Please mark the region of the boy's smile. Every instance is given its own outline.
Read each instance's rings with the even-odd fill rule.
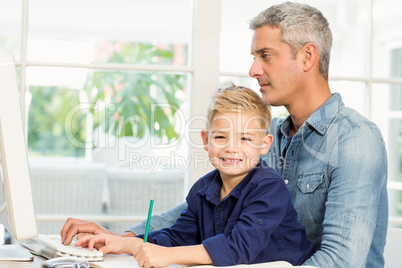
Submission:
[[[221,158],[222,162],[229,165],[235,165],[242,161],[242,159],[230,158]]]

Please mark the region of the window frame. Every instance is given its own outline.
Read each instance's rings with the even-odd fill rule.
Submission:
[[[29,5],[28,0],[22,0],[21,53],[21,59],[15,63],[20,69],[20,97],[23,120],[27,128],[27,112],[25,107],[26,79],[26,69],[33,66],[38,67],[67,67],[112,70],[116,69],[134,71],[179,72],[190,75],[191,87],[189,98],[191,116],[204,115],[208,100],[207,96],[219,86],[219,80],[221,76],[249,77],[247,73],[227,72],[219,70],[221,5],[221,0],[193,0],[193,45],[189,52],[190,64],[186,66],[167,66],[132,64],[87,64],[53,63],[27,60],[27,45]],[[369,44],[368,75],[364,77],[329,76],[329,81],[363,82],[366,86],[365,99],[368,118],[373,120],[373,89],[375,84],[402,85],[402,79],[396,78],[378,78],[373,76],[373,60],[374,54],[373,47],[374,41],[373,20],[373,13],[374,0],[368,0],[370,7],[368,11],[369,20]],[[197,159],[199,155],[205,153],[202,148],[190,148],[189,157],[194,160],[189,171],[186,173],[185,192],[193,182],[204,174],[206,170],[205,164],[201,166]],[[395,175],[389,170],[388,189],[402,192],[402,183],[391,179]],[[402,112],[388,112],[387,119],[402,119]],[[389,224],[402,224],[402,217],[390,217]],[[188,139],[196,139],[200,135],[195,131],[188,133]],[[202,122],[195,122],[192,128],[196,130],[204,127]],[[392,150],[390,142],[385,135],[387,150]],[[389,129],[382,129],[386,134]]]

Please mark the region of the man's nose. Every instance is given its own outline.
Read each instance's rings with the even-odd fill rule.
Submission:
[[[261,65],[258,60],[254,60],[251,66],[249,71],[249,75],[254,78],[257,78],[263,75],[263,71],[261,67]]]

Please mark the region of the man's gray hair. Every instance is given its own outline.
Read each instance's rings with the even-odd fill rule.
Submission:
[[[287,2],[282,4],[272,6],[263,11],[250,21],[250,29],[254,30],[267,25],[272,27],[281,29],[282,35],[281,40],[290,46],[293,58],[294,56],[295,58],[300,48],[301,48],[308,43],[312,43],[316,45],[320,56],[319,67],[320,74],[326,79],[328,79],[329,66],[332,43],[332,34],[327,20],[319,10],[315,8],[305,4]]]

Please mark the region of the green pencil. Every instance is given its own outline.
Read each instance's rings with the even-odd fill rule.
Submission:
[[[152,213],[153,205],[154,200],[152,199],[151,198],[150,202],[148,214],[147,220],[146,227],[144,235],[144,242],[147,242],[147,240],[149,229],[151,218]]]

